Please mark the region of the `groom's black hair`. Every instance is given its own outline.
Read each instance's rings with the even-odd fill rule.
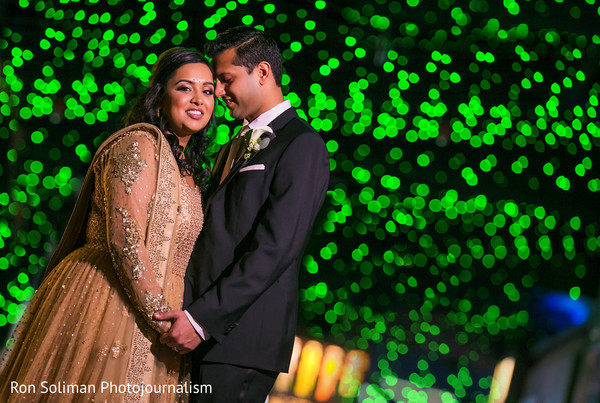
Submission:
[[[216,38],[205,45],[205,51],[208,56],[213,59],[225,50],[232,48],[236,48],[236,58],[234,62],[235,65],[245,67],[249,75],[260,62],[265,61],[270,64],[276,84],[280,87],[282,78],[282,68],[281,53],[275,40],[263,31],[247,26],[238,26],[229,29],[219,34]]]

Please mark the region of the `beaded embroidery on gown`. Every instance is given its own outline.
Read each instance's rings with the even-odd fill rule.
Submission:
[[[167,330],[171,323],[154,321],[151,317],[154,312],[182,308],[185,270],[196,238],[202,228],[203,216],[199,189],[190,187],[179,173],[174,159],[165,139],[161,148],[156,134],[139,129],[113,136],[92,162],[93,184],[84,245],[70,252],[44,279],[13,334],[14,343],[4,354],[0,363],[0,401],[82,401],[171,402],[187,399],[188,380],[183,357],[159,342],[159,336]]]

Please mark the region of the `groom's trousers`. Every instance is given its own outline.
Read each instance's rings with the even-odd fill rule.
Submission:
[[[203,393],[190,396],[190,402],[233,403],[264,403],[279,373],[275,372],[218,363],[203,363],[192,372],[192,383],[197,386],[205,385],[210,385],[210,388],[206,387],[202,388]]]

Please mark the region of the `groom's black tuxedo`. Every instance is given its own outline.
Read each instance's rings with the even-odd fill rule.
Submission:
[[[193,361],[217,362],[278,372],[287,372],[295,333],[298,303],[298,272],[315,217],[324,200],[329,180],[329,163],[327,150],[320,136],[290,108],[269,123],[275,134],[267,147],[236,163],[224,181],[211,192],[207,201],[204,226],[196,244],[187,270],[184,307],[191,315],[212,337],[195,350]],[[217,164],[212,177],[217,181],[221,178],[222,164]],[[229,148],[227,144],[221,151],[226,158]]]

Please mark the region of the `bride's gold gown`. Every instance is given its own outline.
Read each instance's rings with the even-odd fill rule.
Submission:
[[[171,402],[186,398],[187,379],[182,356],[159,342],[158,337],[169,328],[170,323],[153,321],[151,317],[154,312],[181,308],[184,285],[183,280],[188,260],[203,221],[199,189],[189,186],[179,173],[171,152],[162,135],[139,126],[136,130],[114,135],[98,153],[92,163],[93,187],[90,197],[84,246],[77,248],[52,269],[40,286],[13,335],[14,343],[4,354],[0,366],[0,401],[84,401]]]

